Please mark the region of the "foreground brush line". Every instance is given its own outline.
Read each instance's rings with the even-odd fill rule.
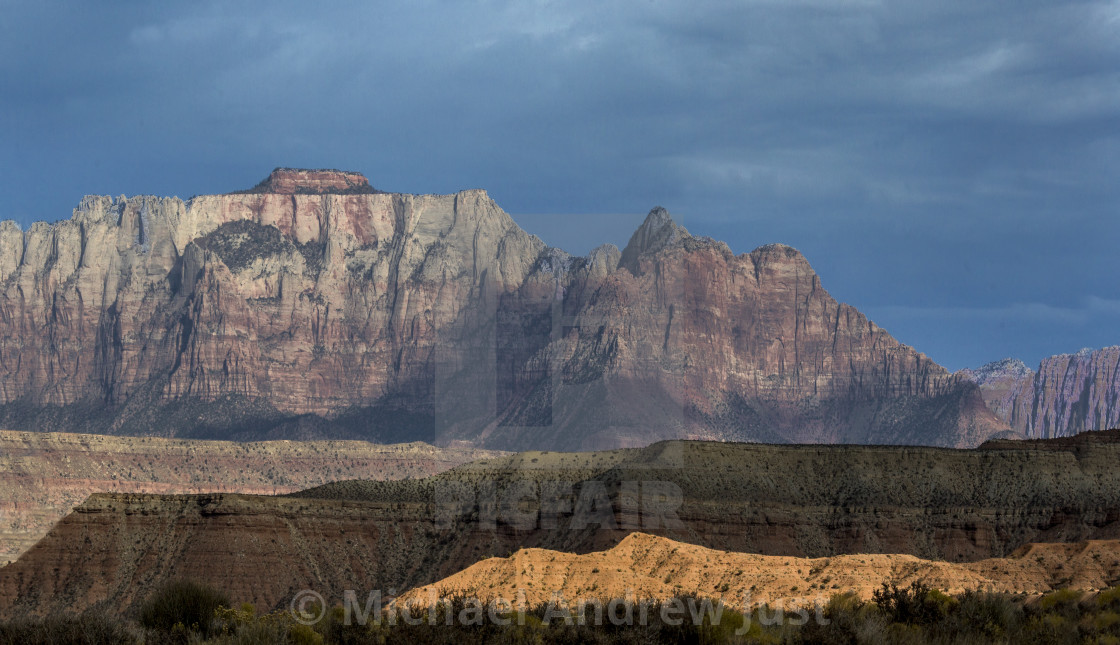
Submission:
[[[867,602],[848,594],[834,595],[824,607],[787,613],[763,605],[744,615],[711,600],[689,596],[650,602],[607,600],[562,612],[547,604],[523,611],[478,612],[473,601],[461,596],[433,608],[406,610],[397,607],[359,621],[341,606],[319,613],[310,625],[306,614],[287,610],[258,615],[250,604],[231,610],[227,597],[214,589],[191,582],[177,582],[166,586],[145,602],[136,621],[108,618],[92,609],[78,616],[0,622],[0,645],[70,644],[109,645],[141,643],[343,645],[410,643],[761,643],[791,645],[830,643],[1004,643],[1027,644],[1120,643],[1120,586],[1094,594],[1066,589],[1039,596],[969,592],[952,596],[918,583],[903,588],[885,584]]]

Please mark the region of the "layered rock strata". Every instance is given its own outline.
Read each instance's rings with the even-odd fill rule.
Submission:
[[[0,569],[0,612],[6,616],[80,610],[99,602],[126,612],[165,580],[186,577],[212,584],[261,609],[285,607],[297,591],[310,588],[340,603],[344,590],[380,591],[387,596],[440,580],[486,558],[509,555],[520,548],[543,548],[575,553],[607,550],[635,530],[722,551],[816,558],[858,553],[906,554],[936,560],[973,561],[1006,556],[1028,543],[1120,539],[1120,445],[1114,432],[1050,441],[1001,441],[970,451],[912,447],[782,446],[703,442],[664,442],[646,448],[597,453],[527,453],[464,465],[432,478],[409,481],[335,483],[283,498],[224,494],[185,496],[95,494],[16,562]]]
[[[249,443],[0,431],[0,566],[15,559],[46,534],[50,527],[94,493],[181,493],[226,492],[257,494],[287,493],[339,480],[422,478],[495,453],[467,448],[437,448],[424,444],[379,445],[356,441],[270,442]]]

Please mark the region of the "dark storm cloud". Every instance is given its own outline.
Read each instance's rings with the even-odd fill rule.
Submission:
[[[770,241],[789,242],[804,251],[834,295],[864,310],[898,337],[954,368],[1012,354],[1033,361],[1046,354],[1120,342],[1120,310],[1098,303],[1120,300],[1113,264],[1120,160],[1120,4],[1113,2],[644,2],[186,3],[0,3],[0,135],[4,136],[0,215],[22,221],[65,217],[84,192],[190,194],[250,186],[275,165],[343,167],[361,170],[381,189],[443,193],[482,186],[529,227],[583,251],[601,241],[625,242],[625,233],[652,205],[663,204],[695,232],[725,239],[739,252]],[[585,222],[575,236],[541,219],[552,212],[559,221]],[[593,227],[595,213],[625,213]]]

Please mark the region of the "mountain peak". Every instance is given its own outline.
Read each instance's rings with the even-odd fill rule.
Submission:
[[[271,172],[269,176],[252,188],[237,193],[300,194],[370,194],[380,192],[373,188],[365,176],[357,172],[332,169],[301,169],[278,167]]]
[[[669,224],[674,224],[671,216],[666,208],[659,206],[655,206],[648,214],[642,225],[644,227],[654,227],[659,228]]]
[[[642,224],[632,235],[627,245],[623,250],[619,266],[630,269],[632,273],[637,270],[637,260],[641,255],[658,251],[682,239],[690,236],[687,230],[675,223],[667,210],[660,206],[656,206],[650,211]]]
[[[964,370],[965,375],[971,380],[981,385],[1007,378],[1017,379],[1025,379],[1033,375],[1034,371],[1021,360],[1010,357],[988,363],[976,369]]]

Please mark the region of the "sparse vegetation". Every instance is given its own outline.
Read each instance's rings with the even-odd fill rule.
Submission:
[[[170,582],[159,589],[140,607],[139,622],[147,630],[158,633],[173,640],[181,640],[175,637],[191,632],[207,638],[218,632],[216,612],[221,608],[227,607],[231,604],[224,594],[210,587],[190,581],[182,580]]]
[[[0,624],[0,645],[67,645],[71,644],[92,645],[137,645],[144,642],[142,631],[137,627],[124,621],[108,617],[104,612],[92,609],[77,616],[51,617],[44,619],[22,619]]]
[[[215,230],[194,241],[198,246],[216,253],[231,271],[238,272],[250,267],[254,261],[274,256],[291,255],[294,251],[303,256],[305,272],[311,275],[317,274],[322,266],[322,249],[320,245],[311,242],[303,243],[294,242],[274,226],[258,224],[248,220],[236,220],[222,225]]]
[[[563,610],[544,604],[520,614],[504,609],[493,615],[478,602],[457,596],[432,609],[414,610],[406,617],[399,608],[361,620],[348,619],[343,606],[332,607],[313,625],[300,624],[286,609],[260,614],[248,603],[232,610],[221,593],[196,583],[179,582],[161,589],[143,604],[139,624],[92,611],[76,616],[0,623],[0,644],[137,644],[141,643],[342,645],[420,643],[764,643],[795,645],[885,643],[1056,643],[1120,643],[1120,586],[1091,595],[1067,588],[1038,597],[972,591],[952,596],[918,583],[905,587],[885,585],[866,602],[851,594],[836,594],[824,608],[780,611],[777,607],[761,607],[744,616],[715,602],[688,596],[662,601],[626,602],[603,600]],[[630,625],[621,620],[612,622],[610,616],[631,616]]]

